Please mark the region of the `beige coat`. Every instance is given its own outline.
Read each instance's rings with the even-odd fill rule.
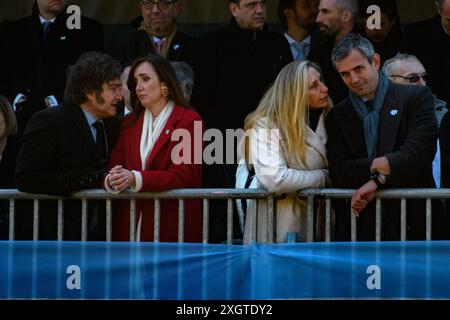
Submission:
[[[257,179],[257,187],[261,187],[273,193],[285,193],[287,198],[277,200],[276,215],[276,242],[286,242],[286,233],[291,232],[299,233],[299,241],[306,241],[306,225],[307,211],[306,200],[296,199],[296,191],[308,188],[321,188],[326,186],[329,180],[326,155],[326,147],[327,137],[322,114],[315,133],[308,126],[306,164],[297,162],[294,158],[286,159],[287,152],[286,141],[280,134],[279,130],[272,130],[268,135],[267,130],[257,130],[268,128],[266,119],[261,119],[257,124],[257,128],[250,133],[250,161],[254,168]],[[258,208],[256,231],[257,230],[257,242],[265,242],[267,238],[267,200],[258,200],[257,205],[255,201],[250,201],[247,212],[244,231],[244,243],[250,243],[252,229],[251,220],[256,211],[256,204]]]

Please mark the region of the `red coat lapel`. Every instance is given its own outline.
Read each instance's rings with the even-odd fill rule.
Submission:
[[[140,143],[142,132],[144,116],[145,110],[140,114],[139,118],[135,124],[131,127],[129,143],[129,151],[131,155],[132,165],[133,163],[133,168],[140,170],[142,166],[141,162],[140,151]]]
[[[148,160],[145,168],[147,169],[153,161],[155,157],[161,149],[170,139],[174,130],[176,129],[175,124],[179,121],[181,117],[184,112],[184,108],[179,106],[175,106],[168,120],[156,142],[152,150]],[[142,122],[141,120],[140,131],[139,137],[141,136],[142,130]],[[138,143],[138,149],[139,151],[140,140]]]

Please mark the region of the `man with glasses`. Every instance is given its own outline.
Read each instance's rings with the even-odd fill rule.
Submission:
[[[387,60],[384,64],[383,69],[389,78],[391,80],[396,83],[409,85],[414,84],[425,86],[427,86],[427,83],[425,79],[426,75],[426,71],[424,67],[417,57],[407,54],[402,54],[398,53],[394,58]],[[438,121],[438,125],[440,125],[442,118],[447,111],[447,107],[445,102],[437,98],[434,94],[434,104],[435,114]]]
[[[229,4],[229,9],[232,16],[230,23],[223,28],[203,35],[199,41],[198,51],[196,51],[194,68],[196,79],[192,99],[192,103],[201,113],[207,127],[218,129],[225,135],[226,129],[234,129],[243,128],[245,117],[256,108],[263,94],[282,68],[291,61],[292,57],[289,46],[282,35],[270,32],[265,24],[266,12],[266,2],[261,0],[231,0]],[[204,187],[233,188],[235,184],[236,165],[227,160],[227,165],[217,164],[204,167]],[[226,206],[219,208],[211,208],[212,215],[211,222],[218,227],[209,231],[213,242],[224,240],[226,233]],[[234,150],[223,150],[223,161],[229,157]],[[239,224],[236,216],[234,231],[239,230]]]
[[[415,56],[406,54],[397,54],[395,57],[386,61],[383,67],[384,72],[386,73],[390,80],[396,83],[408,85],[417,85],[426,86],[426,79],[425,81],[426,72],[424,67],[420,61]],[[437,150],[435,158],[432,163],[433,171],[433,176],[437,187],[441,187],[441,161],[439,143],[439,139],[438,141]],[[434,102],[434,109],[438,124],[439,127],[444,115],[447,111],[447,107],[445,102],[439,99],[433,94]]]
[[[189,35],[179,32],[176,20],[182,6],[181,1],[177,0],[139,0],[141,15],[133,20],[131,24],[134,31],[124,46],[118,58],[122,63],[126,61],[132,61],[137,58],[144,56],[150,53],[155,53],[172,61],[184,61],[191,65],[193,54],[193,47],[195,44],[195,39]]]

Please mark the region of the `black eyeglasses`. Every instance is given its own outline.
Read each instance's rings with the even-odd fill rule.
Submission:
[[[421,78],[424,81],[426,81],[425,76],[426,78],[426,74],[413,74],[413,75],[406,77],[407,76],[397,75],[391,75],[391,77],[398,77],[406,80],[410,83],[416,83],[420,81]]]
[[[140,1],[144,8],[149,10],[153,9],[153,5],[157,5],[160,10],[165,10],[169,8],[170,6],[176,2],[176,0],[142,0]]]

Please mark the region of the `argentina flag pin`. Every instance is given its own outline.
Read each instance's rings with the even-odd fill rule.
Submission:
[[[392,116],[396,116],[398,114],[398,110],[394,109],[390,111],[390,115]]]

